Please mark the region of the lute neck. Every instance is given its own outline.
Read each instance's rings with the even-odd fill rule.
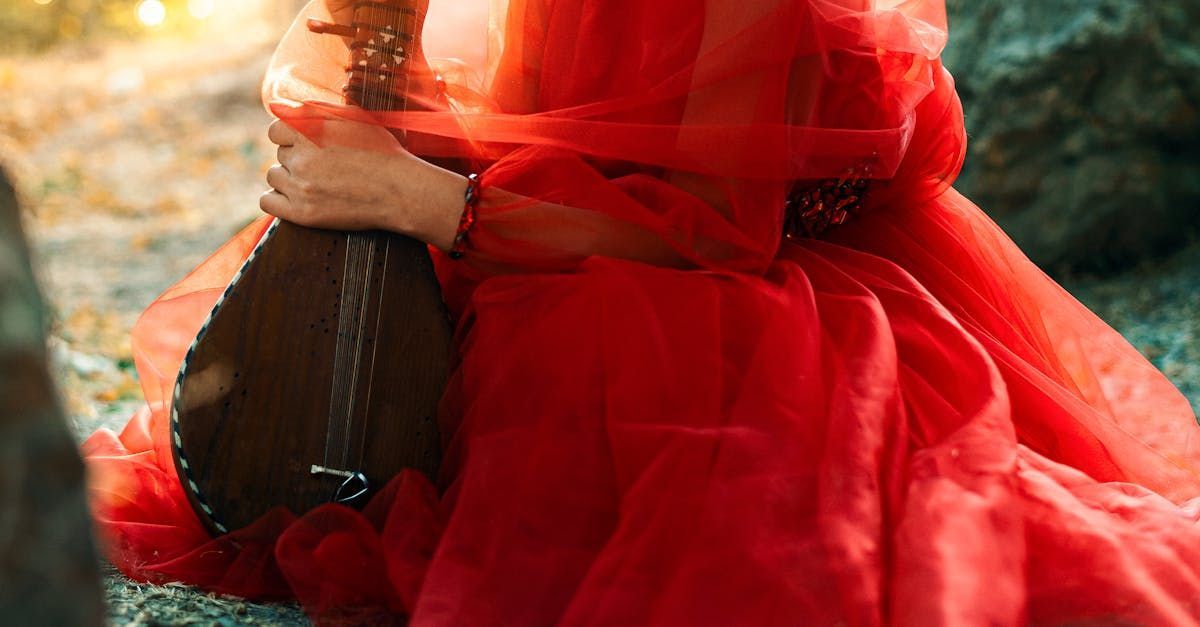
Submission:
[[[373,111],[401,111],[415,108],[413,100],[427,82],[422,75],[428,72],[421,48],[420,38],[429,0],[368,0],[355,4],[350,63],[348,67],[348,82],[344,89],[345,102]]]

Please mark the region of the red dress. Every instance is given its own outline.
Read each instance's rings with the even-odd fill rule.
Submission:
[[[409,618],[414,625],[1128,624],[1195,625],[1200,617],[1200,430],[1185,398],[1125,341],[1033,266],[980,210],[950,187],[961,165],[965,141],[961,107],[938,57],[947,38],[942,0],[509,0],[505,20],[493,20],[491,61],[478,84],[461,65],[444,65],[454,111],[382,115],[377,122],[412,131],[417,153],[471,156],[485,164],[483,200],[464,260],[434,255],[448,303],[458,320],[457,361],[440,416],[446,453],[440,492],[418,475],[402,475],[360,512],[332,505],[298,518],[282,510],[224,538],[208,539],[186,503],[172,466],[163,408],[183,352],[217,296],[266,227],[256,222],[150,307],[134,331],[135,354],[149,404],[120,435],[100,431],[87,442],[96,515],[114,563],[135,579],[177,581],[255,598],[299,598],[316,617],[354,610],[362,621]],[[295,29],[284,39],[267,82],[272,93],[316,97],[341,81],[342,43]],[[275,110],[318,138],[321,118],[365,115],[327,104]]]

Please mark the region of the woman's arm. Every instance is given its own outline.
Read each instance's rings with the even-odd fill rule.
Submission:
[[[713,207],[713,201],[704,199],[720,189],[701,189],[694,180],[673,182],[638,172],[611,179],[572,153],[543,148],[518,151],[489,167],[463,263],[482,275],[535,271],[550,272],[570,271],[589,256],[605,256],[676,268],[714,268],[757,272],[768,262],[772,252]],[[349,121],[304,119],[304,134],[280,120],[272,125],[268,135],[278,146],[279,165],[268,171],[267,179],[273,190],[264,194],[260,202],[263,211],[299,225],[338,230],[384,229],[413,237],[447,252],[453,244],[465,206],[466,178],[420,159],[404,149],[389,131],[375,125]],[[761,227],[777,228],[771,216],[760,216]]]
[[[260,198],[260,207],[267,213],[299,225],[336,230],[382,229],[410,236],[447,251],[452,245],[464,206],[467,178],[419,159],[405,150],[388,130],[373,125],[346,121],[325,121],[321,129],[321,147],[283,122],[275,121],[267,134],[278,147],[278,164],[267,172],[267,182],[273,189]]]

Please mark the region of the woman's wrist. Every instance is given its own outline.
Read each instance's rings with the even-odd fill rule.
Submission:
[[[465,207],[464,198],[468,185],[468,179],[461,175],[426,162],[421,162],[418,188],[422,192],[411,196],[413,205],[405,210],[393,212],[393,216],[405,220],[406,224],[394,225],[392,230],[411,236],[445,251],[453,246],[463,211]]]

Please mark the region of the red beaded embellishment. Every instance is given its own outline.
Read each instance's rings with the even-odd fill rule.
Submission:
[[[480,182],[478,174],[469,174],[468,179],[468,185],[464,197],[464,208],[453,244],[448,252],[448,256],[452,259],[460,259],[464,256],[469,232],[475,221],[476,215],[476,210],[480,197]]]
[[[850,218],[861,212],[870,186],[871,162],[849,169],[841,178],[823,179],[814,185],[804,186],[798,182],[793,188],[785,204],[783,235],[788,238],[812,238],[819,237],[832,227],[846,223]]]

